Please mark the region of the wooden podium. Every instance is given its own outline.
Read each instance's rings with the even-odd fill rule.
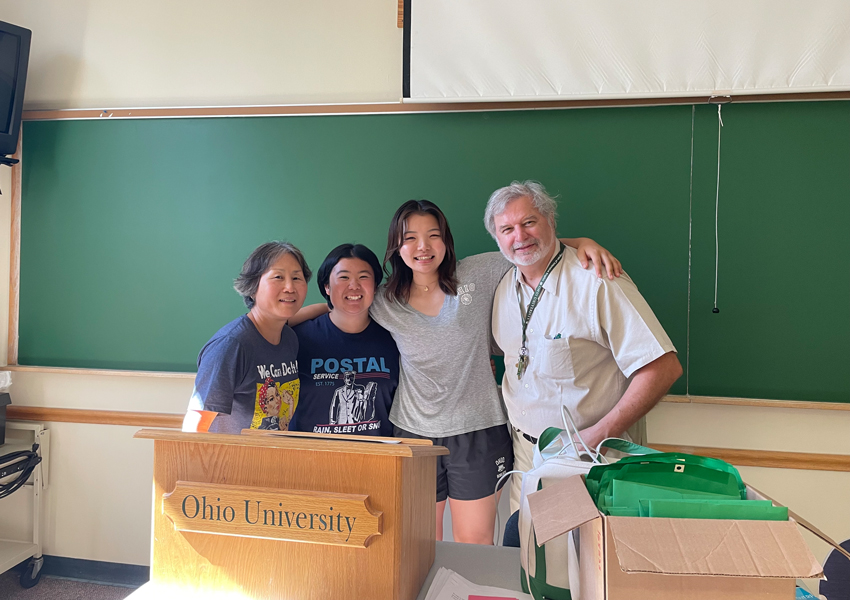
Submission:
[[[264,599],[335,599],[415,600],[434,560],[435,534],[436,457],[449,451],[424,440],[304,434],[291,432],[244,431],[241,435],[211,434],[142,429],[134,437],[154,440],[153,530],[151,580],[156,586],[195,595]]]

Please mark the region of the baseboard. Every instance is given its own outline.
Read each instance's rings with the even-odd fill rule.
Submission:
[[[148,582],[150,577],[150,566],[107,562],[48,555],[44,555],[43,575],[69,578],[98,583],[134,587],[138,587]],[[18,566],[21,568],[27,564],[28,560]]]

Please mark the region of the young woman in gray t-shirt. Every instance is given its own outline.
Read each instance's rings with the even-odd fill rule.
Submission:
[[[384,268],[392,267],[386,284],[378,291],[370,310],[372,318],[391,333],[400,351],[400,377],[390,417],[396,436],[426,438],[449,448],[452,454],[438,458],[436,538],[442,540],[442,522],[447,498],[451,503],[453,538],[458,542],[492,544],[496,509],[493,492],[498,478],[513,467],[512,445],[506,415],[490,366],[492,309],[495,288],[512,265],[497,252],[479,254],[457,261],[450,229],[444,214],[432,202],[410,200],[396,211],[390,225]],[[593,259],[620,269],[617,260],[591,240],[567,238],[563,241]]]

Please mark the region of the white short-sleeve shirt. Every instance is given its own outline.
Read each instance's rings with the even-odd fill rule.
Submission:
[[[521,315],[517,294],[519,288],[523,309],[527,308],[534,291],[525,283],[517,269],[511,269],[503,278],[496,291],[492,323],[494,339],[504,352],[506,369],[502,384],[502,391],[511,424],[526,434],[537,437],[549,426],[562,426],[561,404],[568,406],[579,430],[594,425],[616,405],[628,386],[628,378],[637,370],[675,348],[656,317],[627,274],[613,280],[597,277],[594,270],[582,268],[573,248],[567,247],[561,261],[551,272],[544,284],[540,299],[527,328],[529,363],[522,379],[518,379],[516,365],[522,341]]]

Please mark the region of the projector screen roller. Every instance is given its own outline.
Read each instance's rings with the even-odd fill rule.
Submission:
[[[840,91],[850,90],[850,3],[846,0],[643,0],[407,0],[404,97],[408,101],[463,101],[558,100],[684,97],[729,94],[761,94]]]

